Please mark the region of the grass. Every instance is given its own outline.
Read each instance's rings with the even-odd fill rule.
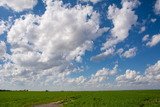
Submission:
[[[139,91],[99,91],[91,92],[93,91],[79,92],[22,92],[14,91],[16,92],[0,92],[0,107],[30,107],[33,105],[42,104],[51,102],[62,101],[62,102],[64,105],[64,107],[160,107],[160,90],[143,90]]]

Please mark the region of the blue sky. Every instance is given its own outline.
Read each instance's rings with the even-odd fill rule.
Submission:
[[[124,89],[159,89],[160,85],[160,56],[159,52],[160,48],[160,0],[79,0],[32,0],[30,1],[26,0],[9,2],[6,0],[0,2],[0,88],[5,89],[19,89],[42,90],[48,89],[51,90],[106,90],[117,89],[115,90]]]

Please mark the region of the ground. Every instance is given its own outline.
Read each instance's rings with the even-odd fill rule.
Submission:
[[[63,107],[61,106],[66,107],[160,107],[160,90],[145,90],[137,91],[131,90],[133,91],[90,91],[64,92],[46,92],[40,91],[42,92],[30,91],[26,92],[22,91],[12,91],[0,92],[0,107]]]

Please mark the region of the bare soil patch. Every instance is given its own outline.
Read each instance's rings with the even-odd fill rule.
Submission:
[[[63,105],[59,100],[58,102],[54,102],[46,104],[36,105],[32,107],[63,107]]]

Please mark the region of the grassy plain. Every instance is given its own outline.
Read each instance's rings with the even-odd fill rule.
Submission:
[[[37,92],[33,91],[25,92],[16,91],[6,92],[0,92],[0,107],[31,107],[34,105],[47,103],[52,102],[61,101],[61,102],[64,106],[65,107],[160,107],[160,90],[143,90],[139,91],[90,91],[70,92]]]

